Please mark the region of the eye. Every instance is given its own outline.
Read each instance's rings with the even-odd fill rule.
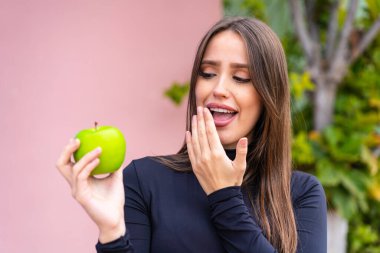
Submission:
[[[210,79],[215,76],[216,76],[216,74],[202,71],[199,71],[199,76],[200,76],[206,79]]]
[[[233,79],[239,83],[247,83],[251,81],[251,79],[249,78],[242,78],[237,76],[233,76]]]

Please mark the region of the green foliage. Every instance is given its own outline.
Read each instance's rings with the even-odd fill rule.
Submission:
[[[380,12],[380,0],[367,0],[365,1],[366,5],[365,8],[368,13],[367,15],[369,16],[369,20],[375,20],[378,16]]]
[[[263,0],[259,1],[255,0],[224,0],[224,16],[249,16],[254,17],[263,21],[269,24],[279,37],[283,37],[287,34],[292,33],[292,28],[290,15],[288,9],[288,5],[287,1],[279,0]]]
[[[379,231],[380,225],[380,201],[372,201],[368,204],[372,207],[368,212],[364,214],[360,213],[356,216],[350,221],[350,227],[348,235],[348,240],[350,244],[349,253],[356,253],[358,252],[363,253],[380,253],[380,235]]]
[[[270,25],[279,36],[284,46],[287,57],[291,87],[293,132],[292,153],[293,162],[296,169],[307,171],[317,176],[322,184],[325,190],[329,208],[336,210],[349,221],[348,252],[353,253],[380,253],[380,102],[380,35],[375,41],[351,67],[344,81],[340,84],[335,103],[333,123],[322,131],[313,131],[311,123],[313,118],[313,107],[312,98],[315,87],[311,81],[308,73],[304,71],[305,67],[305,60],[296,37],[293,32],[286,1],[272,0],[224,0],[229,3],[227,10],[233,6],[235,15],[248,15],[258,17]],[[380,0],[360,0],[359,9],[355,18],[356,35],[361,36],[380,14]],[[319,35],[323,43],[326,39],[331,0],[316,1],[314,15],[307,17],[313,19],[319,27]],[[338,12],[338,26],[342,28],[346,15],[346,8],[349,1],[340,0]],[[286,8],[280,5],[285,3]],[[280,16],[278,9],[282,10]]]
[[[334,123],[318,133],[310,128],[297,123],[301,117],[306,123],[312,120],[309,108],[313,106],[307,92],[312,91],[313,87],[309,85],[305,73],[299,74],[290,73],[292,101],[292,116],[295,123],[292,148],[293,162],[298,169],[307,171],[316,175],[324,187],[328,201],[329,207],[335,210],[350,221],[349,234],[349,249],[350,253],[365,252],[380,252],[380,198],[380,130],[380,59],[379,55],[380,49],[380,42],[377,46],[373,46],[368,53],[355,63],[339,89],[335,105]]]
[[[312,173],[316,175],[324,187],[330,207],[337,210],[343,217],[350,219],[358,212],[364,212],[368,211],[368,200],[371,198],[370,193],[370,188],[373,183],[373,179],[372,174],[378,171],[377,163],[374,163],[374,158],[365,144],[365,136],[360,134],[351,133],[345,133],[344,129],[331,126],[320,132],[311,131],[308,135],[305,131],[298,131],[294,136],[292,149],[293,161],[298,168]]]
[[[257,1],[247,0],[243,0],[241,4],[241,8],[249,11],[250,14],[258,19],[265,21],[263,22],[267,21],[265,10],[266,8],[264,1]]]
[[[263,1],[238,0],[223,0],[224,4],[224,15],[227,16],[253,16],[259,19],[264,21],[266,20],[265,11],[266,6],[265,5]]]
[[[315,163],[315,158],[312,147],[309,142],[307,133],[305,131],[301,131],[293,138],[292,143],[292,157],[293,161],[297,164],[309,165]]]
[[[296,101],[298,101],[302,99],[305,92],[314,90],[315,86],[310,79],[310,76],[308,72],[304,72],[304,73],[300,75],[296,73],[292,72],[289,76],[291,84],[291,93],[295,100]]]
[[[380,12],[380,0],[361,0],[360,3],[361,3],[360,8],[361,6],[359,13],[357,23],[361,28],[365,28],[370,26],[373,20],[375,20],[378,16]]]
[[[352,67],[339,89],[336,100],[333,124],[318,133],[308,128],[303,128],[301,124],[295,124],[294,130],[293,153],[293,161],[299,169],[307,171],[316,175],[324,187],[330,208],[337,210],[342,216],[348,219],[350,224],[348,245],[350,253],[367,252],[380,252],[380,218],[380,174],[379,170],[380,162],[380,81],[380,43],[378,40]],[[306,86],[307,81],[297,78],[303,85],[293,79],[290,73],[292,87],[293,107],[293,120],[302,117],[307,122],[312,120],[309,108],[313,106],[307,90],[301,88]],[[301,158],[303,154],[311,159]]]
[[[174,82],[169,88],[165,90],[164,95],[168,98],[177,106],[179,106],[183,100],[183,98],[185,98],[189,90],[189,83],[179,84],[181,83]]]

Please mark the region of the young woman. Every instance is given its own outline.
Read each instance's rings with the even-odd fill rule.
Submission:
[[[214,25],[201,41],[196,55],[192,73],[188,106],[186,141],[177,154],[163,157],[147,157],[132,161],[123,171],[119,170],[105,179],[94,179],[89,173],[97,166],[100,150],[93,150],[74,165],[70,158],[80,144],[77,140],[72,140],[65,148],[57,162],[57,167],[70,184],[74,198],[82,205],[99,229],[99,241],[96,247],[98,252],[135,252],[139,253],[158,252],[241,252],[326,253],[326,203],[323,189],[315,177],[302,172],[292,172],[290,144],[291,140],[290,99],[286,60],[280,41],[267,25],[255,19],[241,18],[226,18]]]

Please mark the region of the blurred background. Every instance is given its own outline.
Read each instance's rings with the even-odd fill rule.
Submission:
[[[178,150],[185,136],[185,119],[186,105],[176,106],[164,96],[164,91],[175,82],[184,82],[189,79],[195,50],[201,37],[222,15],[222,4],[218,1],[196,0],[192,1],[70,0],[61,1],[39,0],[0,0],[0,147],[1,165],[0,192],[1,196],[0,211],[0,252],[8,253],[35,252],[41,253],[94,252],[98,234],[97,230],[81,207],[73,199],[68,185],[55,167],[55,163],[64,146],[79,130],[93,127],[96,120],[101,125],[117,126],[124,134],[128,144],[124,167],[132,160],[143,156],[174,153]]]
[[[293,138],[293,168],[315,174],[324,186],[329,205],[329,253],[375,253],[380,251],[380,0],[314,0],[306,1],[288,0],[249,0],[137,1],[121,0],[105,1],[81,0],[51,1],[1,0],[0,5],[0,148],[1,167],[0,190],[2,198],[0,206],[0,252],[95,252],[94,246],[97,241],[97,230],[80,206],[72,198],[68,185],[55,168],[55,162],[65,144],[81,129],[93,127],[94,120],[101,125],[112,125],[121,129],[127,140],[126,166],[132,160],[142,156],[175,153],[182,144],[185,128],[186,98],[192,63],[198,41],[212,24],[225,15],[254,16],[266,22],[280,37],[287,55],[292,98]]]
[[[294,168],[312,173],[318,177],[324,187],[327,197],[329,211],[328,218],[328,253],[380,253],[380,64],[380,0],[310,0],[306,1],[294,0],[223,0],[225,15],[236,15],[255,16],[270,25],[281,39],[287,55],[292,98],[293,142],[292,149]]]

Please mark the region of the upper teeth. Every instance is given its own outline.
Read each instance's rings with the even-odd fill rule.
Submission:
[[[211,111],[222,113],[236,113],[234,111],[226,110],[228,109],[216,108],[210,108],[210,112]]]

